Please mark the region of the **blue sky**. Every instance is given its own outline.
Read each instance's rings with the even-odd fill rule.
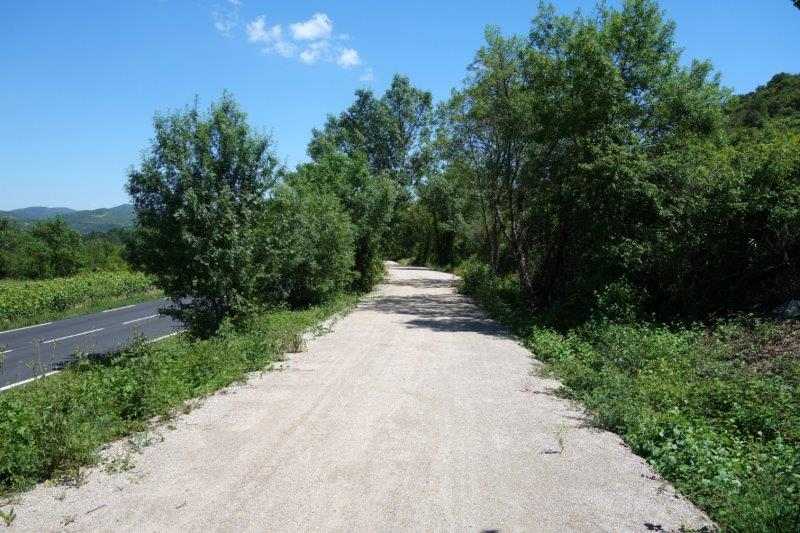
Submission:
[[[507,33],[525,33],[536,8],[536,1],[507,0],[303,1],[273,0],[123,0],[1,2],[0,17],[0,210],[36,205],[88,208],[107,207],[128,201],[123,188],[127,169],[137,162],[150,137],[153,112],[183,107],[197,95],[204,106],[228,88],[249,114],[251,124],[274,137],[277,154],[291,166],[304,159],[311,128],[322,124],[327,113],[338,112],[349,104],[354,90],[365,85],[381,92],[396,71],[409,75],[414,83],[442,99],[464,78],[466,66],[481,43],[485,24],[497,24]],[[722,74],[724,83],[738,92],[750,91],[780,71],[800,73],[800,12],[787,0],[662,0],[662,6],[678,25],[677,39],[687,58],[709,58]],[[554,2],[562,11],[593,8],[594,0],[558,0]]]

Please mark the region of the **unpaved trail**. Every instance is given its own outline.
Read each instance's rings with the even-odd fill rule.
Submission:
[[[390,264],[388,281],[328,333],[309,342],[307,353],[293,355],[280,371],[268,372],[205,400],[201,407],[178,419],[173,430],[162,426],[155,443],[133,455],[134,469],[110,474],[101,467],[90,470],[85,484],[77,488],[41,486],[21,497],[13,530],[257,531],[282,530],[628,531],[671,530],[708,524],[707,518],[660,479],[613,434],[590,428],[578,408],[552,394],[558,383],[538,376],[529,353],[467,300],[455,293],[451,274]],[[109,453],[123,453],[120,442]]]

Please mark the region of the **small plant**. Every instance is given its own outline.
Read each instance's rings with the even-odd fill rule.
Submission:
[[[58,482],[63,485],[74,488],[78,488],[86,484],[87,478],[85,471],[79,466],[71,465],[65,469],[60,477],[59,476]]]
[[[110,474],[122,473],[133,469],[135,466],[133,459],[132,454],[129,452],[114,457],[105,464],[105,471]]]
[[[299,333],[294,335],[289,339],[287,349],[288,353],[300,353],[306,351],[307,347],[307,343],[303,333]]]
[[[4,511],[0,510],[0,518],[3,522],[6,527],[10,527],[13,523],[16,518],[15,510],[12,506],[9,511]]]
[[[148,447],[155,443],[157,438],[160,437],[159,442],[163,441],[163,436],[159,435],[155,435],[147,431],[143,431],[132,435],[128,440],[128,444],[131,451],[135,453],[141,454],[144,448]]]

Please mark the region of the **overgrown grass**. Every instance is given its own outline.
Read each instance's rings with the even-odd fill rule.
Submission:
[[[96,311],[116,306],[144,301],[160,297],[161,293],[153,288],[151,279],[142,273],[126,271],[110,271],[81,274],[72,277],[43,280],[0,280],[0,330],[4,330]]]
[[[74,472],[81,466],[96,461],[98,446],[122,436],[145,429],[154,416],[168,416],[186,400],[211,393],[242,378],[249,372],[267,368],[287,350],[297,344],[297,336],[322,320],[353,305],[357,300],[356,295],[340,296],[324,305],[300,311],[276,311],[260,314],[237,328],[226,324],[217,336],[208,340],[192,340],[180,337],[155,344],[140,343],[106,360],[80,361],[59,374],[0,394],[0,493],[22,490],[39,481]]]
[[[600,317],[573,328],[556,328],[548,318],[534,316],[523,307],[518,284],[513,278],[498,279],[482,266],[473,264],[462,269],[463,291],[472,296],[495,317],[511,326],[534,353],[564,385],[564,393],[584,404],[594,416],[598,425],[621,435],[633,450],[729,531],[800,531],[800,323],[767,321],[751,318],[722,321],[713,326],[676,326],[636,322],[619,324]]]

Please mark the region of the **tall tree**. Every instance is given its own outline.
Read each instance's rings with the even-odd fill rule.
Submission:
[[[396,183],[403,187],[409,187],[423,177],[431,160],[427,142],[430,132],[432,117],[432,98],[430,93],[415,88],[407,77],[396,75],[384,95],[377,99],[370,90],[357,90],[355,102],[338,116],[329,116],[322,130],[313,130],[308,152],[314,160],[319,159],[333,149],[351,155],[361,152],[366,155],[370,170],[376,174],[384,173],[391,176]]]

